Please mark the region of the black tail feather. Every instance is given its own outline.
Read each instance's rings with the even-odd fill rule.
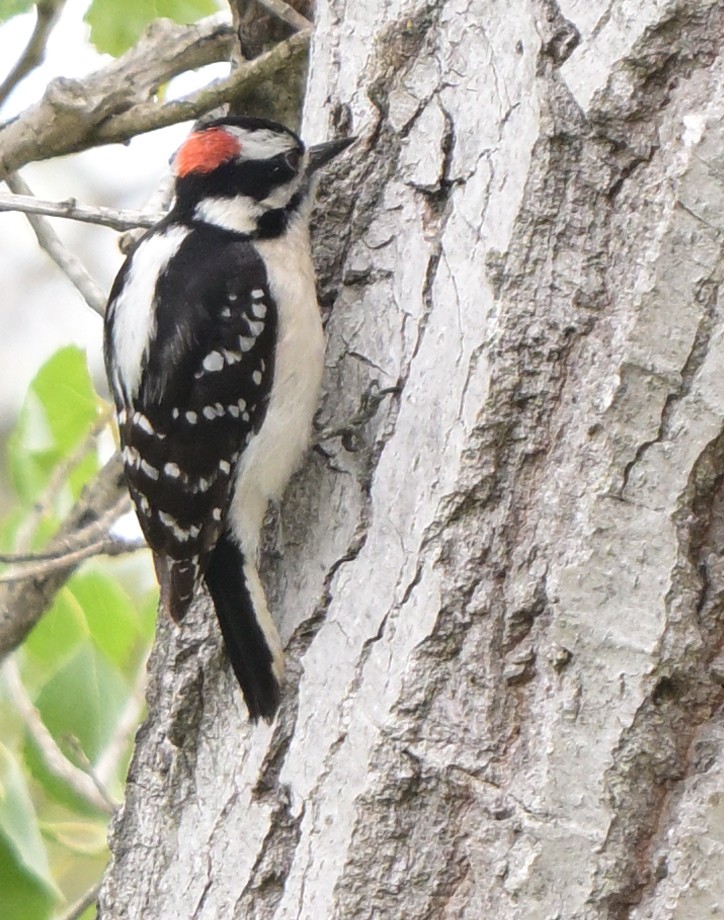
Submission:
[[[177,623],[181,622],[192,602],[199,577],[200,566],[197,559],[176,560],[154,553],[153,558],[160,590],[160,601],[161,609]]]
[[[251,719],[256,722],[260,717],[271,723],[280,703],[280,684],[277,676],[280,666],[275,654],[278,638],[266,610],[255,610],[254,595],[258,594],[249,583],[249,570],[240,547],[227,534],[220,538],[213,552],[205,574],[205,579],[214,604],[226,648],[235,674],[242,691]],[[263,596],[256,603],[265,603]],[[268,635],[269,630],[273,631],[273,636]]]

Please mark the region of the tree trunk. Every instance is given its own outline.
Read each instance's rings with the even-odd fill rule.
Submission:
[[[332,0],[318,8],[304,131],[312,142],[351,127],[361,136],[324,188],[316,218],[322,304],[329,308],[327,372],[317,447],[291,488],[267,557],[265,579],[289,654],[283,708],[273,728],[249,726],[207,605],[200,604],[180,630],[162,621],[150,667],[149,716],[138,737],[125,808],[116,823],[100,918],[217,918],[549,920],[699,920],[724,909],[724,612],[724,385],[724,307],[719,299],[724,221],[724,4],[710,1],[440,0],[420,6]]]

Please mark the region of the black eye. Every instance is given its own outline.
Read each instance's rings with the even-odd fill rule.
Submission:
[[[295,172],[296,172],[299,166],[301,159],[301,154],[298,149],[294,149],[285,154],[285,161],[290,168]]]

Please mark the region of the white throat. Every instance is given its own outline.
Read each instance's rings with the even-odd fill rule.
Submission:
[[[266,209],[258,202],[249,196],[236,196],[232,198],[204,198],[196,206],[193,218],[241,234],[252,234],[256,230],[259,219]]]

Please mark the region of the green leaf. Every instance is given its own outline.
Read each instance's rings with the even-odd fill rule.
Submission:
[[[23,773],[16,759],[4,745],[0,744],[0,835],[9,851],[8,860],[15,863],[15,874],[20,870],[29,875],[52,897],[59,894],[52,878],[34,807],[32,803]],[[3,865],[0,861],[0,875],[12,871],[12,867]],[[0,885],[3,895],[3,918],[6,914],[4,885]]]
[[[86,436],[98,413],[98,400],[89,373],[84,351],[76,346],[67,346],[56,352],[41,368],[31,385],[32,391],[37,394],[45,410],[55,448],[65,455],[77,447]]]
[[[152,21],[161,17],[169,18],[180,23],[190,23],[219,10],[219,4],[213,0],[124,0],[123,4],[115,0],[93,0],[84,18],[91,28],[90,39],[98,51],[118,56],[130,48],[137,40],[144,28]]]
[[[50,608],[30,633],[23,646],[25,657],[22,670],[25,683],[29,690],[42,687],[82,644],[88,641],[89,629],[83,608],[69,587],[72,580],[57,593]]]
[[[2,895],[2,920],[47,920],[52,916],[55,897],[49,893],[47,887],[39,882],[35,876],[27,872],[17,860],[15,852],[0,833],[0,891]]]
[[[138,609],[142,633],[146,641],[147,645],[150,645],[154,638],[158,613],[159,595],[159,591],[157,587],[147,592],[147,593],[139,605]]]
[[[14,430],[8,441],[8,463],[11,482],[17,494],[29,503],[39,496],[47,483],[51,472],[57,462],[57,454],[52,449],[52,442],[45,412],[36,394],[30,389],[26,396]]]
[[[0,21],[5,21],[19,14],[27,12],[34,4],[33,0],[0,0]]]
[[[124,670],[130,665],[133,654],[143,637],[140,622],[132,601],[113,577],[97,568],[84,571],[74,576],[69,587],[82,608],[93,642],[119,669]]]
[[[56,739],[62,744],[65,739],[76,738],[89,761],[94,761],[110,738],[114,726],[127,697],[127,687],[115,668],[89,644],[77,650],[65,664],[47,683],[41,691],[35,702],[44,722]]]
[[[23,675],[30,688],[38,688],[52,676],[82,644],[89,640],[122,672],[133,680],[140,652],[150,641],[147,604],[144,600],[137,602],[131,599],[114,576],[99,565],[77,571],[56,596],[50,609],[34,628],[27,639],[24,647],[26,654]]]
[[[79,497],[82,490],[91,480],[100,469],[100,465],[97,450],[90,450],[78,463],[71,471],[68,480],[72,500],[76,501]]]
[[[87,761],[94,762],[107,744],[128,696],[128,688],[116,668],[88,641],[79,648],[45,684],[34,701],[44,723],[68,758],[80,766],[83,762],[75,751],[79,747]],[[47,771],[32,739],[28,738],[25,750],[26,761],[34,776],[42,785],[46,792],[60,802],[84,814],[93,811],[58,779]]]
[[[31,384],[14,430],[8,442],[8,459],[12,482],[19,496],[29,502],[36,500],[47,485],[52,473],[60,462],[69,458],[81,445],[89,433],[98,416],[99,403],[90,378],[84,352],[75,346],[68,346],[55,353],[40,369]],[[83,475],[88,476],[97,468],[92,463],[83,469]],[[83,483],[78,480],[73,483],[77,492]]]

